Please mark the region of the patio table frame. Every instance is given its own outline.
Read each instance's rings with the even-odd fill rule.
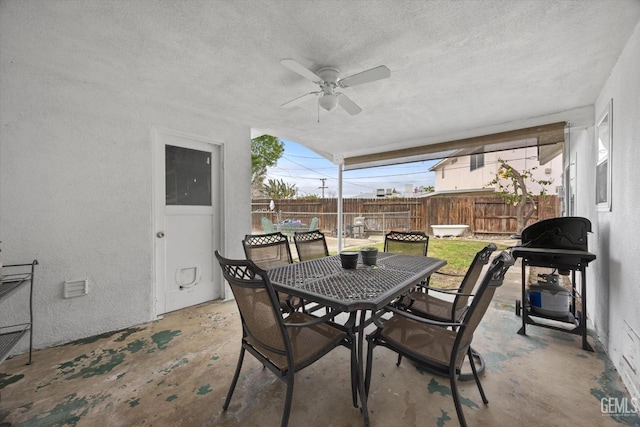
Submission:
[[[276,290],[300,297],[305,301],[314,302],[350,314],[350,318],[347,324],[356,344],[358,393],[364,418],[364,426],[369,426],[369,417],[367,405],[367,398],[364,391],[364,354],[363,350],[364,330],[373,321],[371,317],[367,317],[367,311],[376,312],[445,265],[446,261],[436,258],[379,252],[376,266],[366,266],[359,262],[356,269],[343,269],[338,255],[290,264],[269,270],[268,275]]]
[[[280,223],[275,225],[276,231],[280,232],[286,236],[292,241],[295,234],[295,232],[304,231],[309,231],[309,225],[301,223],[302,224],[294,224]]]

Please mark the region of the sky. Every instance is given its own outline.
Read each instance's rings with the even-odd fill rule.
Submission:
[[[289,184],[294,184],[301,195],[315,194],[322,198],[324,187],[324,197],[338,197],[338,168],[335,164],[297,143],[281,139],[285,147],[284,153],[275,166],[268,169],[267,174],[267,179],[282,180]],[[343,172],[343,197],[368,196],[374,197],[377,189],[395,189],[404,195],[406,184],[410,184],[414,187],[435,186],[435,174],[428,169],[438,161],[424,161],[414,163],[357,170]]]

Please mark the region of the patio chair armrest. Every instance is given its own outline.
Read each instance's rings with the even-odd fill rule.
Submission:
[[[411,314],[411,313],[401,310],[391,306],[386,306],[385,309],[394,313],[395,315],[399,315],[412,320],[422,323],[436,326],[445,327],[456,327],[463,326],[463,323],[459,322],[446,322],[429,319]]]
[[[443,276],[452,277],[464,277],[464,275],[457,274],[444,272],[440,271],[435,271],[431,275],[421,282],[418,286],[424,289],[427,294],[430,290],[438,290],[438,288],[436,288],[430,287],[430,282],[433,275],[434,274],[439,274]]]
[[[432,274],[437,274],[445,276],[454,277],[462,277],[466,276],[464,274],[450,273],[445,272],[441,271],[436,271]]]
[[[460,288],[446,289],[441,288],[427,287],[429,291],[430,290],[431,290],[447,294],[461,296],[474,296],[474,294],[466,293],[459,292]]]
[[[425,285],[421,286],[426,289],[428,291],[433,291],[450,294],[457,294],[460,289],[461,288],[453,288],[449,289],[445,288],[440,288],[429,286],[423,286]]]
[[[382,316],[388,313],[389,312],[388,307],[390,307],[391,306],[387,306],[372,313],[371,317],[371,321],[379,328],[383,327],[382,319],[383,321]]]
[[[321,317],[317,317],[312,320],[300,323],[290,322],[285,321],[285,326],[290,327],[307,327],[326,322],[333,319],[336,316],[342,312],[338,310],[332,310],[326,314]],[[314,316],[308,315],[312,317]]]
[[[398,297],[398,299],[392,302],[390,305],[400,309],[405,310],[409,309],[414,304],[415,300],[410,294],[409,292]]]

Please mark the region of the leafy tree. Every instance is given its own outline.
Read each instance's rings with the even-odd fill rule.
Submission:
[[[269,135],[263,135],[256,138],[252,139],[251,148],[252,174],[252,193],[257,196],[262,190],[264,181],[266,177],[267,168],[276,165],[278,161],[284,152],[284,144],[276,137]]]
[[[537,167],[521,171],[517,171],[503,159],[497,159],[500,164],[497,170],[495,177],[486,186],[497,186],[497,195],[505,200],[508,205],[516,206],[517,232],[521,232],[530,218],[537,209],[537,204],[534,198],[535,194],[528,191],[527,186],[527,182],[535,183],[539,184],[541,189],[538,195],[542,197],[547,196],[547,191],[546,186],[552,184],[553,180],[538,180],[533,177],[533,172]]]
[[[272,199],[290,199],[294,198],[297,194],[297,190],[295,184],[287,184],[281,178],[280,180],[268,179],[267,183],[263,185],[262,192],[268,197]]]

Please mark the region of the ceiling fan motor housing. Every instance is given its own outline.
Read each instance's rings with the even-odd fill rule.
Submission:
[[[340,77],[340,73],[339,69],[332,67],[325,67],[320,69],[315,73],[322,78],[323,82],[330,84],[335,88]]]
[[[340,72],[337,68],[331,67],[324,67],[317,71],[317,75],[323,79],[320,83],[322,91],[322,95],[319,101],[320,107],[327,111],[331,111],[337,107],[339,101],[338,96],[334,93],[334,89],[337,87],[337,83],[340,76]]]

